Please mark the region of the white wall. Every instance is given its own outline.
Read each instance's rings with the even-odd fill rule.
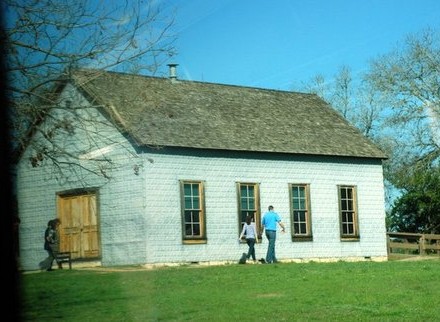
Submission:
[[[220,154],[204,152],[191,156],[186,155],[146,154],[155,161],[146,167],[145,172],[146,186],[147,254],[148,263],[238,260],[241,253],[247,250],[247,246],[237,242],[239,232],[237,226],[238,219],[236,182],[253,182],[260,183],[261,211],[265,211],[269,205],[273,205],[287,226],[285,235],[278,232],[276,250],[278,259],[353,258],[382,258],[386,256],[386,237],[382,167],[379,160],[364,161],[351,159],[323,157],[273,157],[269,160],[262,159],[265,155],[260,155],[256,158],[247,158],[244,154],[236,153]],[[207,244],[197,245],[187,245],[182,243],[179,191],[179,180],[205,180],[205,195],[207,226]],[[290,235],[289,183],[310,183],[313,241],[308,242],[292,242]],[[340,240],[337,184],[357,185],[360,242],[349,242]],[[263,243],[256,246],[256,254],[258,258],[265,257],[268,241],[263,237]]]
[[[34,144],[30,145],[23,155],[18,165],[16,182],[19,215],[21,222],[19,230],[20,238],[20,265],[22,270],[32,270],[39,269],[38,263],[48,256],[43,248],[44,232],[48,221],[57,217],[56,204],[57,193],[70,191],[74,189],[98,188],[98,221],[100,233],[102,265],[145,263],[145,204],[143,198],[145,194],[142,187],[144,181],[141,176],[135,174],[133,169],[135,165],[144,162],[137,155],[132,146],[128,144],[123,135],[108,125],[108,121],[79,94],[69,85],[61,95],[59,106],[63,106],[65,100],[74,101],[73,108],[81,106],[90,107],[79,111],[83,118],[82,122],[72,123],[75,131],[55,139],[58,145],[64,149],[77,155],[95,152],[104,147],[105,154],[93,154],[98,158],[110,158],[111,167],[105,162],[100,164],[111,178],[109,180],[79,168],[64,167],[61,175],[47,158],[39,167],[32,167],[28,158],[34,154]],[[100,169],[92,167],[97,165],[86,158],[81,160],[62,160],[79,163],[99,173]],[[33,143],[44,141],[38,132],[33,139]],[[64,115],[65,109],[53,110],[53,115]],[[50,124],[44,123],[41,128],[50,128]]]

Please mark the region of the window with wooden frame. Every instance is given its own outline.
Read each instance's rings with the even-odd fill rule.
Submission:
[[[238,203],[238,233],[240,234],[246,221],[246,218],[248,215],[252,216],[257,228],[257,232],[261,231],[260,230],[261,222],[261,217],[259,195],[259,184],[255,183],[237,183]]]
[[[181,193],[181,198],[183,241],[186,243],[206,243],[206,224],[204,200],[204,186],[202,181],[180,181]]]
[[[358,218],[357,206],[356,187],[354,186],[339,185],[338,188],[339,201],[340,223],[340,229],[341,239],[356,240],[360,237],[359,233]]]
[[[312,239],[310,200],[309,185],[307,184],[289,184],[290,200],[291,217],[292,229],[292,239],[299,240],[303,240],[307,241]]]

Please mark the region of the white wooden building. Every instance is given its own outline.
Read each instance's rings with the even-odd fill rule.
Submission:
[[[276,251],[279,260],[385,260],[387,256],[382,163],[387,156],[316,95],[273,90],[169,79],[91,70],[77,70],[57,87],[54,103],[34,131],[17,167],[17,190],[20,225],[20,265],[22,270],[34,270],[47,255],[43,247],[43,233],[49,219],[61,218],[61,249],[72,253],[73,259],[99,261],[102,266],[145,264],[236,262],[247,246],[237,241],[246,214],[252,214],[259,226],[261,217],[269,205],[273,205],[286,225],[286,233],[277,235]],[[265,257],[268,241],[264,238],[256,247],[257,258]]]

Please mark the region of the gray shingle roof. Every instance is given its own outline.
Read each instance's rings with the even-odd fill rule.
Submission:
[[[317,95],[301,93],[189,81],[178,81],[173,83],[170,79],[92,70],[78,70],[73,75],[73,79],[77,86],[96,104],[102,105],[117,122],[139,145],[184,147],[241,151],[272,152],[294,154],[329,155],[376,158],[387,158],[383,152],[321,99]]]

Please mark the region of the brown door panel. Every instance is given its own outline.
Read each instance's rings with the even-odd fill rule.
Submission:
[[[60,239],[60,251],[70,251],[73,259],[80,258],[88,259],[89,258],[95,258],[100,256],[99,234],[97,222],[96,194],[77,194],[79,195],[58,196],[58,214],[61,220]]]

